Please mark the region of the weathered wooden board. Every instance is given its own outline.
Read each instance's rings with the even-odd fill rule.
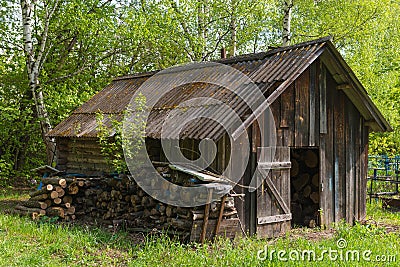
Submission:
[[[276,169],[266,170],[260,169],[259,174],[264,180],[257,191],[257,235],[260,237],[275,237],[283,234],[290,229],[291,216],[290,207],[290,169],[286,168]],[[277,147],[276,152],[275,161],[284,162],[288,162],[290,159],[290,151],[289,147]],[[273,149],[269,148],[259,148],[258,153],[260,157],[260,162],[266,162],[271,161],[273,154]]]
[[[279,97],[271,104],[270,108],[273,116],[274,122],[274,128],[271,127],[269,130],[271,131],[275,131],[276,137],[276,146],[282,146],[283,144],[283,133],[280,129],[281,109],[281,102],[280,104],[281,98]]]
[[[349,127],[346,127],[346,183],[346,221],[352,224],[357,217],[359,217],[355,215],[355,203],[358,196],[356,186],[356,156],[357,152],[356,145],[356,132],[358,129],[357,125],[359,120],[359,116],[358,112],[352,103],[346,98],[346,123]]]
[[[334,192],[335,214],[335,222],[338,222],[344,218],[345,218],[345,188],[345,183],[344,181],[346,173],[345,170],[345,126],[344,120],[345,116],[344,105],[344,93],[341,91],[335,91],[334,96],[334,151],[334,174],[335,172],[334,181]]]
[[[361,170],[360,166],[361,162],[360,158],[361,148],[361,122],[362,118],[359,114],[358,116],[354,121],[354,126],[353,124],[355,136],[355,158],[354,160],[356,165],[355,168],[355,189],[354,206],[355,220],[360,220],[359,208],[360,194],[360,189],[361,183],[360,185]]]
[[[295,134],[294,132],[295,138],[295,146],[298,147],[308,146],[309,142],[309,134],[310,136],[309,130],[310,102],[309,97],[310,99],[310,93],[309,89],[310,79],[309,68],[295,81]]]
[[[280,97],[281,108],[280,129],[282,130],[283,140],[283,146],[294,146],[294,125],[295,117],[294,119],[295,103],[295,93],[294,82],[284,91]]]
[[[239,198],[235,198],[235,206],[238,212],[238,215],[241,222],[243,228],[246,232],[251,233],[250,217],[250,213],[253,208],[254,211],[255,207],[251,205],[251,192],[245,187],[249,185],[251,177],[251,166],[245,162],[241,161],[239,157],[233,157],[236,155],[243,153],[243,149],[248,149],[243,146],[235,146],[237,147],[232,147],[231,152],[232,157],[230,169],[228,171],[234,176],[234,167],[241,166],[246,168],[245,172],[237,184],[233,189],[235,193],[241,194],[245,194],[245,197]],[[242,134],[239,138],[243,141],[248,137],[245,136],[252,136],[252,129],[248,129],[248,131]],[[249,143],[253,142],[249,139]],[[243,165],[246,164],[246,166]]]
[[[320,121],[319,125],[321,134],[326,134],[328,126],[327,125],[327,85],[326,72],[326,68],[321,62],[320,66],[319,79],[319,105],[320,109],[319,116]]]
[[[361,150],[362,148],[361,155],[361,162],[360,166],[361,170],[360,185],[360,193],[359,208],[360,220],[364,220],[366,216],[366,190],[367,177],[368,149],[369,131],[369,127],[365,125],[364,119],[363,121],[362,141],[361,146],[362,144]]]
[[[237,236],[241,236],[242,232],[240,226],[240,222],[238,218],[234,218],[232,219],[223,219],[220,223],[219,231],[218,236],[220,236],[232,239]],[[190,241],[199,241],[202,230],[203,222],[202,220],[198,221],[194,221],[191,230]],[[205,237],[207,240],[211,240],[214,238],[214,234],[215,228],[217,221],[216,219],[209,219],[207,225]]]
[[[316,65],[315,63],[310,66],[310,67],[309,94],[310,94],[309,99],[309,146],[315,146],[317,143],[318,135],[316,135],[316,125],[319,123],[316,123],[316,114],[317,108],[316,110],[317,90],[317,78]]]
[[[320,207],[322,210],[322,214],[321,223],[327,227],[329,227],[334,220],[334,159],[333,148],[334,144],[333,135],[333,129],[325,133],[321,133],[320,138]],[[325,90],[326,94],[322,102],[326,109],[325,123],[327,128],[332,129],[334,128],[333,119],[333,94],[334,90]],[[333,78],[329,75],[321,75],[320,84],[321,90],[326,85],[331,84],[331,87],[335,86]],[[322,64],[322,72],[325,68]]]

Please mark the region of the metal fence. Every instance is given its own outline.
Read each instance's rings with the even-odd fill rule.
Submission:
[[[371,202],[372,198],[377,198],[381,196],[391,196],[399,194],[400,172],[400,156],[390,157],[386,155],[380,155],[378,156],[369,156],[368,165],[368,174],[367,191]]]

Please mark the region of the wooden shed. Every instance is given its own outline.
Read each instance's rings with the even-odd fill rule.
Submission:
[[[245,130],[248,134],[251,153],[245,174],[234,189],[236,193],[243,193],[246,197],[234,200],[242,226],[249,233],[264,237],[278,236],[288,230],[294,224],[313,225],[327,225],[344,220],[350,223],[364,219],[366,212],[366,185],[368,150],[368,135],[370,131],[391,131],[390,126],[368,96],[365,89],[328,38],[275,49],[265,52],[245,55],[217,61],[239,70],[248,76],[260,89],[266,98],[253,112],[221,87],[201,84],[193,84],[180,87],[159,103],[156,110],[150,115],[146,130],[148,152],[153,161],[165,161],[160,144],[161,123],[169,111],[185,100],[196,97],[213,97],[227,104],[239,115],[243,122],[233,133],[238,135]],[[69,172],[96,175],[110,170],[101,154],[97,139],[96,112],[100,111],[119,119],[134,93],[140,85],[156,72],[151,72],[116,78],[113,82],[80,107],[51,131],[48,135],[57,138],[58,152],[57,168]],[[216,157],[211,165],[212,169],[221,172],[225,169],[232,153],[240,153],[240,151],[230,151],[230,144],[226,132],[212,120],[200,119],[187,126],[180,136],[180,146],[190,148],[182,153],[188,158],[196,158],[199,142],[208,137],[217,143]],[[260,132],[269,125],[258,124],[256,118],[264,116],[268,105],[271,109],[275,120],[277,143],[275,159],[282,164],[274,165],[272,172],[266,172],[261,168],[267,159],[268,148],[261,147]],[[254,193],[246,189],[254,172],[264,179],[261,185]],[[189,106],[187,112],[197,111],[195,106]],[[110,126],[110,118],[105,116],[105,124]]]

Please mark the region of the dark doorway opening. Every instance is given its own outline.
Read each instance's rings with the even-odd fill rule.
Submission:
[[[290,170],[291,198],[292,226],[298,225],[303,226],[314,227],[320,225],[319,217],[319,186],[320,182],[319,173],[319,156],[318,149],[314,148],[292,148],[291,151],[291,172]]]

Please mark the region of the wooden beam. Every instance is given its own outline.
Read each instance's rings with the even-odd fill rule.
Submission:
[[[348,90],[352,89],[352,86],[350,84],[344,83],[345,84],[341,84],[337,85],[336,89],[339,90]]]
[[[214,238],[218,235],[223,215],[225,203],[227,196],[228,195],[224,195],[221,199],[221,205],[219,214],[218,219],[215,226]]]
[[[212,198],[212,194],[213,190],[211,189],[210,188],[209,192],[207,204],[205,205],[204,216],[203,222],[201,235],[200,238],[200,243],[204,243],[206,235],[208,223],[209,213],[210,207],[210,203]]]
[[[373,120],[367,120],[369,121],[365,121],[365,126],[372,128],[374,124],[375,126],[376,122]]]
[[[258,165],[259,168],[264,169],[275,169],[273,170],[280,169],[290,169],[291,167],[291,162],[259,162]]]
[[[287,221],[292,219],[292,215],[290,212],[289,214],[285,214],[269,216],[257,218],[258,221],[256,222],[259,224],[267,224],[280,222]]]

